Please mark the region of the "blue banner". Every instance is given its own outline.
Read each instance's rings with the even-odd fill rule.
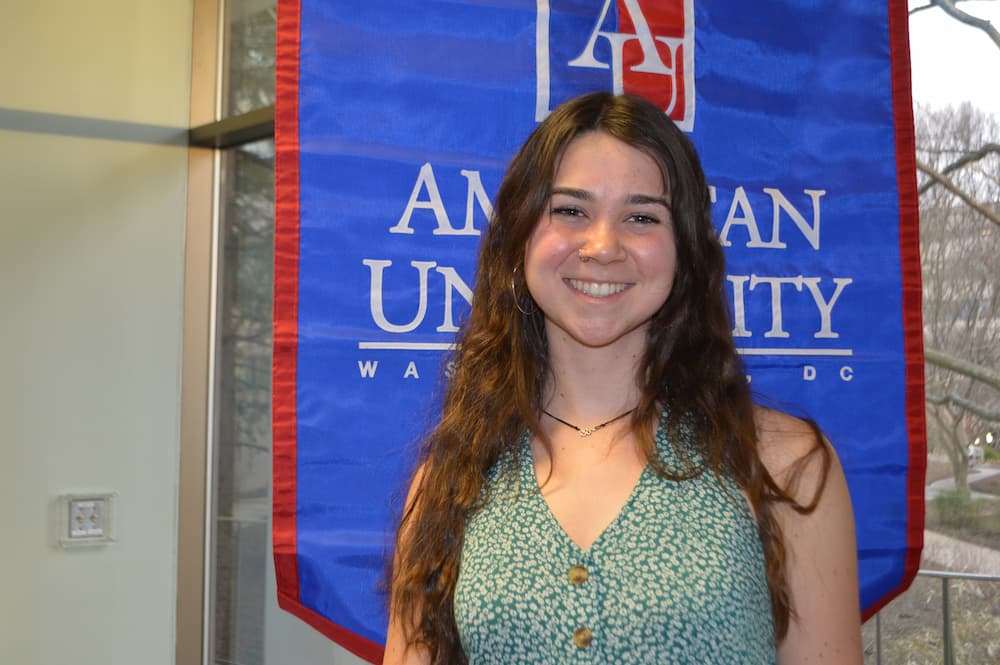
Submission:
[[[727,251],[734,338],[745,359],[750,386],[773,406],[815,418],[833,442],[845,468],[856,512],[862,605],[868,615],[906,587],[916,570],[922,541],[924,440],[919,264],[905,2],[864,0],[708,1],[596,0],[280,1],[279,5],[275,358],[275,554],[281,604],[369,661],[379,659],[386,625],[386,599],[376,590],[393,534],[392,510],[413,464],[414,444],[435,422],[435,400],[448,373],[447,351],[470,303],[477,247],[506,164],[537,123],[560,102],[596,88],[639,94],[657,103],[697,144],[712,190],[713,218]]]

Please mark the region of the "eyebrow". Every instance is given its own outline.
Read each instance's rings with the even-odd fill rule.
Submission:
[[[671,209],[668,201],[665,197],[642,194],[631,194],[626,197],[625,203],[633,205],[658,204],[662,206],[669,211]],[[551,195],[554,196],[560,194],[585,201],[590,202],[595,199],[594,194],[586,190],[566,187],[557,187],[552,189]]]

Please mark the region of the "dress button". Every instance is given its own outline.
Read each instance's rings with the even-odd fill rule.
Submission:
[[[574,644],[580,649],[585,649],[589,647],[593,640],[593,636],[590,630],[585,627],[580,627],[574,631],[573,636]]]
[[[589,579],[589,574],[586,568],[578,565],[573,567],[568,571],[568,576],[571,583],[575,585],[581,585]]]

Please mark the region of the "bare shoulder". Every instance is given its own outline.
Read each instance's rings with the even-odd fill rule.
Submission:
[[[815,444],[816,430],[803,420],[780,411],[759,405],[754,405],[754,418],[762,450],[762,454],[766,453],[777,461],[781,458],[794,459],[809,451]]]
[[[860,613],[858,596],[856,543],[852,508],[845,477],[834,449],[810,423],[774,410],[758,407],[755,414],[761,460],[774,479],[805,511],[797,510],[787,504],[778,504],[774,514],[783,534],[786,553],[786,572],[793,612],[788,633],[778,648],[778,663],[820,663],[861,664]]]
[[[809,504],[818,492],[822,491],[834,467],[838,467],[835,452],[816,427],[801,419],[779,411],[757,405],[755,409],[755,423],[758,439],[758,450],[762,462],[769,473],[779,485],[801,503]]]

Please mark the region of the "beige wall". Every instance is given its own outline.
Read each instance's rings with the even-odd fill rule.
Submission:
[[[174,661],[182,288],[187,166],[187,149],[164,142],[181,139],[188,115],[190,81],[191,0],[98,0],[35,0],[6,3],[0,23],[0,456],[0,662],[27,665],[62,663],[103,665],[166,664]],[[118,491],[117,542],[103,549],[67,551],[56,546],[52,501],[62,492],[88,489]]]

